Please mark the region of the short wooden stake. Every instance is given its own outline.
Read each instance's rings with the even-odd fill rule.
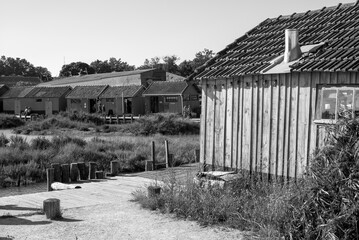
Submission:
[[[79,177],[79,173],[78,164],[76,163],[71,163],[70,168],[70,176],[71,182],[75,182],[78,181]]]
[[[96,173],[97,167],[96,163],[92,162],[89,162],[89,179],[95,179],[96,177]]]
[[[156,170],[156,164],[155,149],[155,143],[156,142],[152,141],[151,146],[151,158],[153,166],[153,168],[151,169]]]
[[[102,171],[97,171],[95,172],[96,178],[97,179],[104,179],[104,172]]]
[[[61,217],[60,204],[60,200],[55,198],[51,198],[43,201],[43,210],[46,215],[46,218],[49,219],[54,219],[59,218]]]
[[[166,162],[167,169],[169,167],[173,167],[174,165],[174,160],[173,162],[174,157],[173,156],[175,155],[171,154],[168,154],[168,162]]]
[[[86,169],[85,169],[86,167],[84,162],[79,162],[78,164],[77,162],[78,171],[79,169],[80,180],[87,180],[88,178],[88,174],[86,174]]]
[[[169,153],[168,146],[168,142],[169,141],[165,140],[165,156],[166,168],[169,168]]]
[[[195,161],[196,163],[200,162],[200,149],[196,149],[195,152]]]
[[[69,183],[70,177],[70,165],[68,164],[63,164],[61,165],[62,175],[62,183]]]
[[[52,165],[51,163],[51,168],[55,169],[54,170],[54,181],[57,182],[61,182],[62,180],[62,174],[61,165],[57,163],[53,163]]]
[[[116,176],[118,174],[119,162],[117,161],[111,161],[111,174],[112,176]]]
[[[131,114],[131,123],[133,123],[133,114]]]
[[[153,165],[152,161],[148,160],[146,160],[145,163],[145,171],[152,171],[153,169]]]
[[[46,170],[47,176],[47,191],[52,191],[51,185],[54,181],[54,168],[49,168]]]
[[[157,186],[148,186],[148,197],[154,197],[160,195],[161,189],[161,187]]]
[[[124,113],[123,115],[123,124],[127,123],[126,122],[126,117]]]

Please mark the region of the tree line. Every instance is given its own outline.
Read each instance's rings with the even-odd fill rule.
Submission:
[[[185,60],[181,62],[179,57],[175,55],[172,55],[161,57],[156,56],[145,60],[142,66],[136,67],[127,63],[120,58],[111,57],[107,60],[96,60],[88,64],[84,62],[73,62],[69,64],[64,64],[59,73],[59,77],[66,77],[91,74],[100,73],[120,72],[125,71],[131,71],[137,69],[148,69],[152,68],[159,69],[185,77],[187,77],[193,73],[195,69],[214,57],[214,51],[207,49],[203,49],[205,50],[197,52],[192,60]],[[53,79],[50,72],[44,67],[36,67],[24,59],[7,57],[3,56],[0,59],[0,76],[17,76],[38,77],[44,81],[49,81]]]

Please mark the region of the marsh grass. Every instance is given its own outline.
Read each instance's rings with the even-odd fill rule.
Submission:
[[[160,196],[152,197],[147,196],[145,191],[137,190],[133,195],[133,199],[141,204],[144,208],[157,209],[165,213],[173,213],[179,217],[195,220],[204,225],[222,225],[252,232],[252,237],[260,239],[359,239],[359,159],[359,119],[342,119],[335,125],[328,126],[325,144],[313,154],[310,165],[304,177],[296,181],[284,183],[273,183],[263,182],[254,177],[250,178],[244,176],[225,188],[217,186],[201,187],[189,179],[184,183],[178,182],[174,176],[170,176],[162,185],[162,192]]]

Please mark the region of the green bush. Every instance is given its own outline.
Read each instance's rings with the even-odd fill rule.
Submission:
[[[30,144],[31,148],[33,149],[37,149],[44,150],[50,148],[52,145],[51,141],[48,139],[44,137],[38,137],[34,139],[33,139]]]
[[[6,129],[13,128],[21,126],[25,124],[25,122],[15,116],[11,115],[4,114],[0,114],[0,128],[2,129]]]
[[[91,123],[97,125],[97,126],[102,125],[106,122],[104,120],[100,115],[96,114],[90,114],[83,112],[60,112],[61,116],[68,118],[72,121],[76,121],[86,123]]]

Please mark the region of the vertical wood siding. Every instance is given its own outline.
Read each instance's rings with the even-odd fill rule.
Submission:
[[[215,170],[232,169],[243,169],[251,173],[260,172],[264,178],[280,176],[294,178],[302,176],[309,161],[311,154],[315,148],[322,145],[325,134],[325,126],[315,124],[318,92],[317,88],[319,84],[359,84],[359,73],[352,73],[307,72],[309,73],[300,73],[246,76],[227,79],[206,80],[202,81],[202,104],[201,127],[201,162],[211,165]]]

